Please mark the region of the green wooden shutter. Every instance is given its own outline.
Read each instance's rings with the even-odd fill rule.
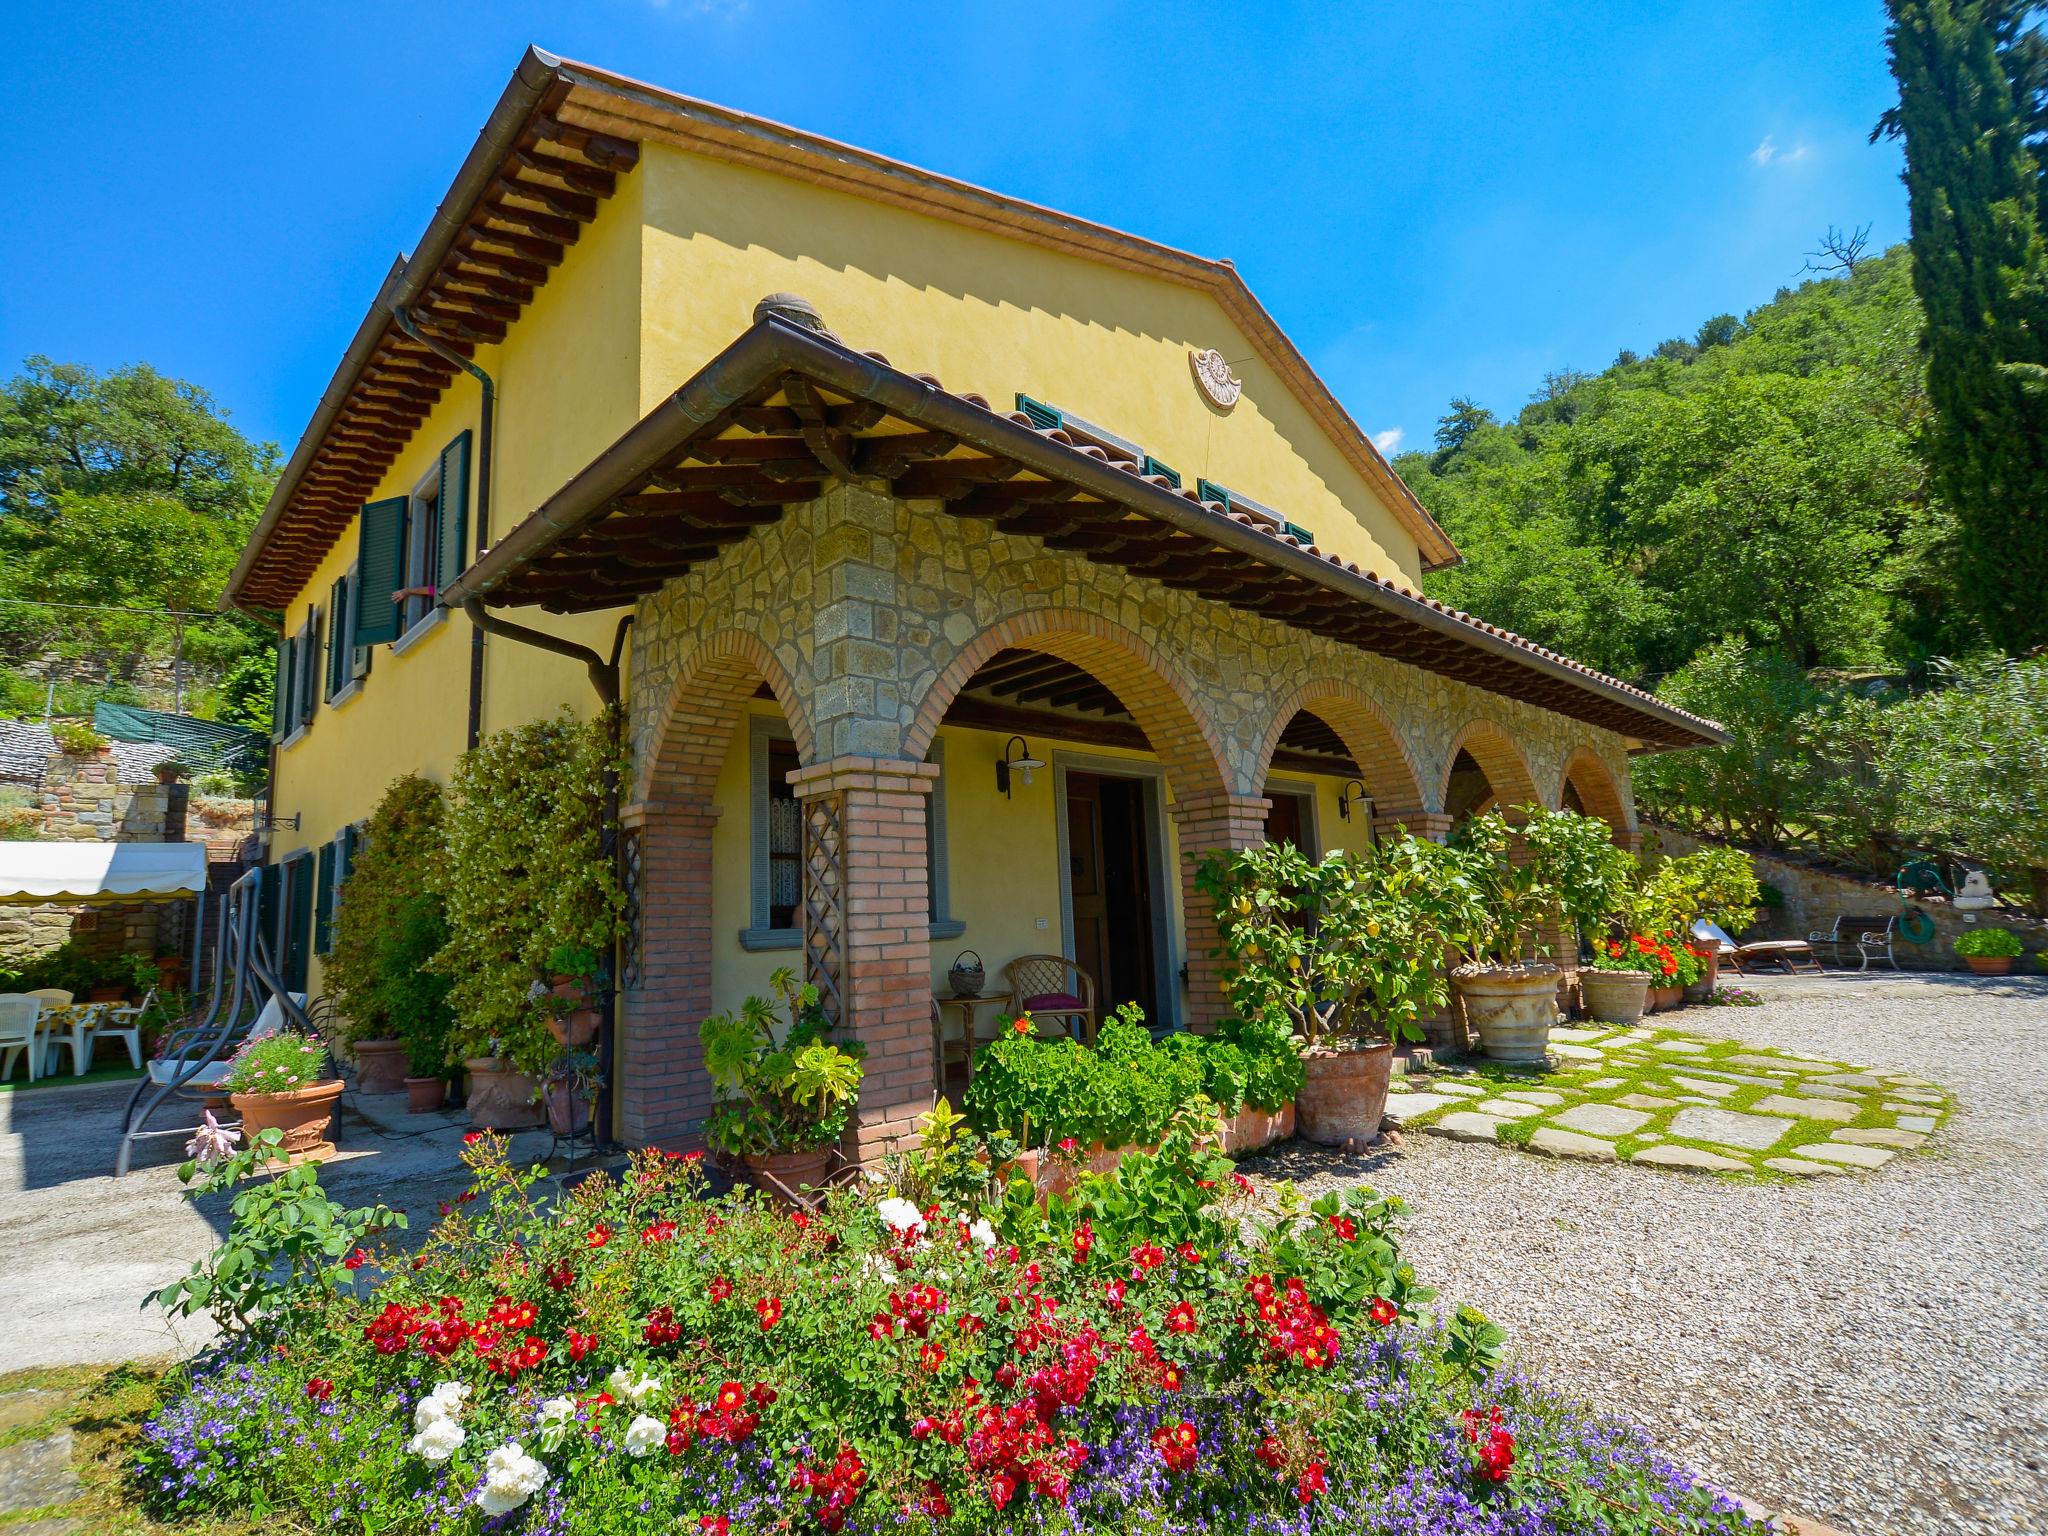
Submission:
[[[322,613],[318,606],[309,607],[307,620],[298,643],[299,679],[295,696],[297,707],[296,724],[310,724],[318,707],[320,692],[319,680],[322,651]]]
[[[316,953],[325,956],[331,950],[337,863],[338,843],[332,841],[321,846],[318,855],[315,896],[314,945]]]
[[[359,520],[359,552],[357,585],[355,595],[355,638],[359,647],[392,643],[401,633],[401,611],[391,596],[404,586],[404,543],[407,497],[396,497],[364,505]]]
[[[281,636],[277,644],[273,691],[273,721],[271,735],[273,741],[280,741],[288,733],[292,717],[290,691],[294,676],[293,639]]]
[[[1159,476],[1168,480],[1171,485],[1177,489],[1182,485],[1180,473],[1148,454],[1141,458],[1140,473],[1144,476]]]
[[[312,933],[315,861],[311,854],[301,853],[290,857],[284,866],[288,881],[284,899],[283,978],[287,991],[304,992],[307,984]]]
[[[282,872],[277,865],[261,866],[257,896],[257,932],[263,942],[269,962],[276,965],[280,951],[280,909],[283,886]]]
[[[349,676],[348,663],[348,621],[350,610],[350,577],[345,576],[331,585],[329,611],[329,631],[325,654],[325,696],[331,699],[345,686]]]
[[[465,430],[441,453],[438,508],[437,563],[434,579],[437,592],[450,586],[469,563],[466,548],[470,477],[471,433]]]

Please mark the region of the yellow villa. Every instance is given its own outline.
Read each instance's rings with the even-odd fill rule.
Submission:
[[[1135,1000],[1156,1023],[1202,1026],[1221,1005],[1186,854],[1284,836],[1316,849],[1359,846],[1396,825],[1434,836],[1475,805],[1572,805],[1634,837],[1629,757],[1718,739],[1711,724],[1419,594],[1422,577],[1457,552],[1230,266],[534,50],[526,54],[413,254],[393,266],[327,389],[231,582],[230,602],[283,612],[274,802],[275,937],[289,974],[318,992],[324,927],[355,827],[399,773],[443,779],[481,733],[618,698],[633,765],[622,808],[632,919],[618,962],[611,1129],[630,1143],[690,1141],[710,1103],[695,1026],[797,965],[869,1049],[861,1143],[898,1135],[932,1101],[944,1061],[993,1011],[935,1006],[956,956],[973,950],[999,995],[1007,962],[1037,953],[1075,961],[1104,1007]]]

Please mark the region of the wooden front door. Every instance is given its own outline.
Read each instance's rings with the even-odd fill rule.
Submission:
[[[1299,850],[1307,852],[1304,840],[1303,815],[1303,798],[1295,794],[1270,791],[1270,808],[1266,816],[1264,829],[1265,841],[1270,844],[1290,843]]]
[[[1153,883],[1147,851],[1143,780],[1079,772],[1066,775],[1069,892],[1075,947],[1074,959],[1096,980],[1101,1017],[1123,1002],[1137,1002],[1149,1022],[1164,1023],[1158,1011],[1153,925]]]

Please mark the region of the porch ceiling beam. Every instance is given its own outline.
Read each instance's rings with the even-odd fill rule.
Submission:
[[[856,452],[862,475],[894,482],[915,464],[940,460],[957,446],[959,440],[951,434],[936,432],[911,432],[874,436],[862,440]]]
[[[981,457],[932,460],[909,468],[897,478],[892,490],[901,499],[926,499],[935,497],[947,500],[967,496],[989,482],[1007,480],[1020,473],[1022,466],[1007,458]],[[1033,493],[1046,494],[1057,488],[1057,482],[1032,481],[1027,483]],[[964,515],[981,515],[956,505],[948,509]]]

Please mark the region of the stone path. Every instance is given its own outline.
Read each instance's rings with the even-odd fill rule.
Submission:
[[[71,1400],[68,1394],[37,1389],[0,1392],[0,1528],[10,1536],[68,1536],[83,1529],[80,1519],[63,1512],[83,1492],[72,1468],[72,1432],[58,1421]],[[24,1523],[6,1523],[9,1516],[39,1516]]]
[[[1515,1146],[1543,1155],[1595,1163],[1627,1162],[1665,1169],[1753,1178],[1815,1178],[1877,1169],[1900,1153],[1924,1148],[1950,1112],[1950,1098],[1935,1084],[1912,1074],[1880,1072],[1646,1024],[1630,1028],[1596,1025],[1552,1029],[1553,1069],[1537,1070],[1478,1060],[1407,1077],[1387,1100],[1387,1120],[1393,1126],[1466,1142]]]

